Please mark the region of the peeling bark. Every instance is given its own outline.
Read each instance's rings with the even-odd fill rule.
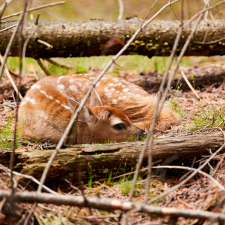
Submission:
[[[27,49],[26,56],[36,58],[63,57],[100,56],[98,55],[115,55],[128,41],[135,32],[140,27],[142,20],[130,20],[108,21],[101,20],[81,21],[39,21],[38,29],[30,40]],[[155,20],[146,27],[124,53],[124,55],[130,55],[134,54],[145,55],[149,57],[156,56],[166,56],[170,55],[171,51],[180,23],[179,21],[165,21]],[[207,32],[206,42],[224,38],[225,24],[224,20],[213,20],[213,23],[208,20],[201,22],[185,54],[187,56],[200,56],[225,55],[225,40],[213,44],[203,45],[194,42],[201,42]],[[13,31],[13,29],[0,33],[0,53],[3,55]],[[183,45],[189,34],[192,29],[191,25],[183,31],[180,42],[177,49],[177,55],[181,50]],[[24,27],[24,35],[26,39],[36,27],[33,21],[27,21]],[[18,37],[11,48],[10,56],[18,56]],[[17,23],[16,21],[0,22],[0,30]],[[40,39],[54,46],[50,49],[43,45],[37,43],[36,39]]]
[[[74,183],[78,183],[78,177],[81,172],[82,176],[82,180],[86,182],[91,179],[94,180],[102,179],[108,180],[108,176],[114,177],[123,173],[133,171],[136,165],[139,155],[144,143],[139,141],[140,142],[119,143],[96,145],[81,145],[75,146],[65,149],[61,149],[57,155],[51,167],[47,177],[46,184],[51,186],[61,184],[67,179]],[[208,149],[211,149],[213,153],[216,150],[223,144],[224,140],[223,136],[220,132],[208,133],[210,134],[192,135],[172,138],[160,139],[156,139],[154,142],[152,156],[154,161],[161,160],[168,163],[169,159],[173,158],[173,164],[191,164],[194,157],[199,158],[203,155],[209,155]],[[15,170],[24,174],[32,175],[39,180],[48,160],[54,150],[33,150],[29,151],[21,150],[15,152]],[[6,166],[9,166],[10,151],[2,151],[0,154],[0,163]],[[146,152],[144,158],[143,166],[147,165],[148,152]]]

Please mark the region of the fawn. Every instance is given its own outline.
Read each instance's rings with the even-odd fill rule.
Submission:
[[[84,107],[79,114],[77,126],[77,143],[102,143],[106,141],[113,141],[120,142],[128,140],[149,129],[152,122],[155,107],[156,97],[149,94],[140,87],[126,81],[122,78],[109,76],[105,75],[96,85]],[[19,113],[19,118],[21,126],[20,131],[20,135],[25,138],[36,139],[42,141],[47,141],[55,143],[59,141],[69,122],[76,106],[77,106],[87,92],[90,86],[97,75],[94,73],[81,74],[58,76],[50,76],[44,78],[32,86],[24,98],[20,106]],[[163,107],[157,123],[156,128],[163,130],[167,129],[171,126],[179,122],[180,118],[173,110]]]

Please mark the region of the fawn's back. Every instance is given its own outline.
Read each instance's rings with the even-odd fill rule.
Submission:
[[[155,107],[156,97],[150,95],[140,87],[130,83],[121,78],[108,76],[104,76],[97,84],[85,106],[79,115],[77,128],[78,130],[77,143],[97,143],[107,141],[125,141],[132,137],[136,136],[142,129],[148,131],[152,121]],[[61,76],[53,76],[47,77],[34,84],[27,93],[21,104],[19,112],[19,117],[21,125],[20,132],[21,136],[42,141],[58,142],[66,128],[71,118],[72,113],[87,92],[94,79],[96,79],[96,74],[93,73],[89,74],[81,74]],[[179,122],[179,116],[172,110],[164,107],[159,117],[157,124],[157,128],[161,130],[167,129],[171,126]]]

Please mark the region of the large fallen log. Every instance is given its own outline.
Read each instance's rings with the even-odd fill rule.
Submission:
[[[81,145],[75,146],[65,149],[61,149],[55,159],[50,169],[46,182],[47,185],[55,185],[62,184],[65,179],[69,180],[73,183],[78,183],[80,175],[82,180],[86,182],[91,179],[94,180],[102,179],[108,180],[109,177],[114,177],[123,173],[134,170],[139,156],[140,151],[144,144],[144,142],[140,142],[119,143],[96,145]],[[224,138],[221,132],[215,132],[213,133],[184,136],[171,138],[159,139],[155,139],[152,153],[153,161],[161,160],[168,163],[173,158],[173,164],[189,164],[193,161],[194,157],[199,158],[203,155],[209,155],[209,148],[213,152],[219,148],[224,143]],[[54,150],[22,150],[16,151],[15,164],[15,170],[24,174],[32,175],[38,179],[40,179],[42,173],[50,156]],[[0,163],[6,166],[9,166],[10,151],[0,151]],[[143,166],[147,165],[148,150],[145,154],[144,159]]]
[[[144,20],[135,19],[137,20],[130,20],[108,21],[101,20],[79,21],[39,21],[38,29],[31,38],[28,44],[27,49],[26,56],[36,58],[63,57],[100,56],[98,55],[115,55],[124,46],[139,27]],[[172,47],[180,25],[180,21],[165,21],[155,20],[148,25],[138,36],[123,54],[128,55],[134,54],[145,55],[149,57],[156,56],[166,56],[170,55]],[[206,37],[206,42],[224,38],[225,24],[224,20],[212,20],[214,21],[207,20],[200,23],[189,45],[185,54],[187,56],[200,56],[225,55],[225,40],[223,40],[205,45],[195,42],[201,42]],[[13,31],[12,29],[0,33],[0,53],[3,55]],[[186,40],[192,29],[192,25],[189,25],[182,33],[180,41],[176,53],[179,54]],[[33,21],[27,21],[24,27],[24,37],[25,39],[37,28]],[[18,56],[18,51],[19,47],[18,40],[18,36],[15,40],[10,53],[11,56]],[[17,23],[16,21],[0,22],[0,30]],[[52,49],[45,46],[36,41],[39,39],[53,45]]]

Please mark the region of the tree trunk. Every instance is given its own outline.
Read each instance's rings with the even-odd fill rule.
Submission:
[[[74,183],[78,183],[80,174],[83,181],[86,182],[91,179],[94,181],[101,178],[106,180],[110,177],[114,177],[124,173],[134,171],[139,155],[144,143],[139,141],[140,142],[119,143],[99,145],[81,145],[75,146],[65,149],[61,149],[57,155],[51,167],[47,177],[46,184],[51,186],[60,184],[61,188],[65,179],[67,179]],[[161,139],[154,140],[153,152],[152,153],[153,161],[161,160],[161,163],[169,164],[169,162],[175,164],[189,164],[193,161],[194,157],[199,158],[203,155],[209,155],[209,148],[213,152],[219,148],[224,143],[224,138],[220,131],[206,134],[184,136],[180,137]],[[38,179],[40,179],[42,173],[50,156],[54,150],[33,150],[29,151],[25,150],[16,151],[15,164],[15,170],[24,174],[32,175]],[[6,166],[9,166],[10,151],[2,151],[0,154],[0,163]],[[143,166],[147,165],[148,150],[145,154],[144,159]]]
[[[27,47],[26,56],[36,58],[63,57],[100,56],[98,55],[115,55],[124,46],[139,27],[144,20],[135,19],[137,20],[130,20],[108,21],[101,20],[79,21],[39,21],[38,29],[31,38]],[[134,54],[145,55],[149,57],[156,56],[166,56],[170,55],[172,47],[180,25],[180,21],[165,21],[155,20],[148,25],[145,29],[143,29],[134,42],[128,48],[123,55],[129,55]],[[224,20],[208,20],[201,22],[185,54],[187,56],[201,56],[224,55],[225,51],[224,45],[225,41],[220,41],[216,43],[204,45],[195,43],[196,41],[201,42],[207,35],[206,42],[216,40],[224,37],[225,28],[225,24]],[[0,53],[3,55],[13,31],[11,28],[10,30],[0,33]],[[192,24],[184,30],[181,37],[177,50],[177,55],[180,52],[192,28]],[[36,28],[34,21],[27,21],[24,27],[24,34],[26,39]],[[10,56],[18,56],[18,36],[11,49]],[[18,22],[16,21],[0,22],[0,29],[3,29]],[[37,39],[47,42],[54,47],[50,49],[44,45],[37,43]]]

